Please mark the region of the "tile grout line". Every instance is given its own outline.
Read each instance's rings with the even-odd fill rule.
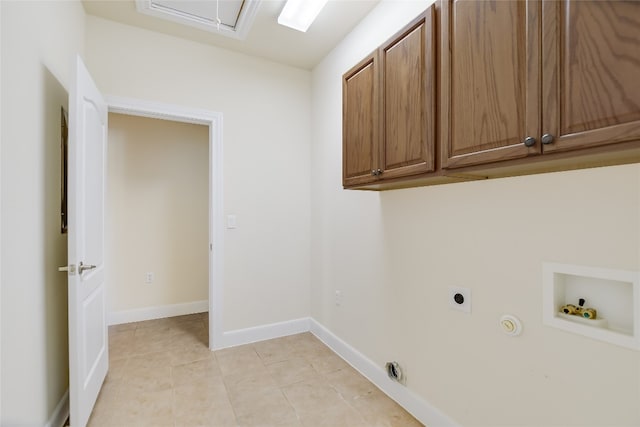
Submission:
[[[240,423],[237,402],[232,401],[231,372],[222,369],[225,364],[235,372],[240,373],[238,380],[263,377],[266,383],[251,382],[247,385],[255,384],[265,388],[278,402],[273,413],[269,409],[255,410],[252,403],[246,408],[246,400],[243,405],[248,412],[242,416],[244,420],[252,422],[259,421],[260,416],[265,416],[263,425],[276,425],[265,420],[289,420],[302,426],[315,421],[328,420],[315,413],[323,411],[322,402],[318,402],[317,407],[312,404],[314,393],[321,391],[328,397],[336,394],[340,404],[333,416],[350,418],[354,425],[367,425],[366,413],[372,423],[370,410],[375,412],[380,421],[391,422],[393,426],[401,418],[395,413],[386,415],[367,405],[383,403],[379,408],[387,408],[385,401],[371,400],[367,401],[363,400],[354,405],[356,397],[366,397],[370,395],[369,387],[378,388],[364,377],[360,378],[368,383],[363,387],[357,378],[352,377],[348,370],[348,365],[342,366],[334,359],[339,356],[315,337],[302,333],[237,347],[225,354],[226,363],[222,364],[220,356],[226,350],[210,351],[200,331],[208,331],[208,323],[202,317],[198,322],[186,318],[172,321],[162,319],[157,323],[144,323],[144,328],[140,325],[133,325],[130,344],[135,341],[136,332],[148,328],[150,335],[163,335],[162,329],[174,330],[171,336],[179,338],[170,341],[169,346],[160,350],[141,347],[128,352],[126,345],[119,348],[123,357],[115,360],[123,360],[120,369],[120,376],[113,380],[123,387],[115,387],[115,396],[118,402],[126,402],[124,392],[130,370],[145,366],[144,358],[155,353],[150,374],[152,378],[154,367],[168,366],[170,393],[170,407],[172,419],[165,419],[166,424],[175,427],[182,425],[178,416],[178,403],[190,395],[189,386],[198,376],[200,372],[205,374],[202,384],[214,386],[218,390],[214,397],[205,397],[202,401],[208,409],[200,408],[205,412],[217,406],[214,402],[219,401],[220,408],[227,410],[225,417],[235,419],[235,426],[246,425]],[[247,351],[259,363],[252,365],[260,369],[259,375],[251,369],[242,368],[243,361],[232,363],[237,354],[241,354]],[[301,400],[297,407],[287,393],[286,389],[309,382],[302,390],[310,401]],[[148,408],[135,411],[118,420],[123,423],[128,417],[138,425],[150,420],[145,420]],[[183,375],[194,375],[193,380],[186,376],[179,387],[186,387],[178,400],[178,375],[182,379]],[[203,358],[198,349],[204,346],[209,357]],[[185,346],[196,351],[180,353],[181,346]],[[138,386],[146,387],[139,378],[135,381]],[[91,427],[107,426],[97,421]],[[303,423],[302,409],[308,412]],[[242,398],[245,394],[240,388],[238,397]],[[258,399],[258,408],[266,401]],[[177,374],[180,367],[185,367],[184,372]],[[208,415],[206,419],[213,423],[212,415]],[[414,425],[414,420],[409,420],[406,425]],[[150,339],[148,344],[153,346],[154,339]],[[272,393],[277,389],[280,397]],[[294,388],[294,394],[290,397],[297,399]],[[194,331],[193,325],[200,325]],[[343,387],[347,394],[340,392]],[[210,377],[212,373],[217,379]],[[104,409],[112,409],[105,405]],[[151,382],[152,387],[158,387]],[[126,336],[122,341],[126,343]],[[233,353],[238,350],[242,353]],[[222,408],[227,405],[229,409]],[[190,410],[185,406],[185,411]],[[196,408],[193,413],[198,413]]]

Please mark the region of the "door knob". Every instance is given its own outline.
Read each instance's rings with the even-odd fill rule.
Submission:
[[[96,265],[84,265],[81,261],[78,267],[78,268],[79,275],[80,274],[81,274],[85,271],[91,270],[96,268]]]

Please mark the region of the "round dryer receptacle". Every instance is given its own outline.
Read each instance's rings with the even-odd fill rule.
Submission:
[[[522,332],[522,325],[519,319],[512,315],[503,315],[500,319],[499,323],[504,333],[510,336],[519,336]]]

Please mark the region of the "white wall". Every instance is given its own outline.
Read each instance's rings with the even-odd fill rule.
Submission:
[[[4,103],[2,96],[3,89],[2,89],[4,80],[3,79],[3,55],[1,54],[2,48],[2,38],[3,32],[0,27],[0,241],[2,243],[2,208],[1,210],[2,202],[2,175],[1,171],[2,159],[2,139],[3,135],[2,128],[3,118],[2,107]],[[0,378],[2,378],[2,372],[3,368],[2,359],[2,294],[1,288],[2,268],[1,243],[0,244]],[[2,385],[0,381],[0,423],[3,418],[2,415]],[[2,25],[3,8],[0,5],[0,25]]]
[[[428,187],[379,193],[341,190],[341,75],[425,8],[430,2],[382,2],[312,73],[312,316],[382,367],[387,360],[399,360],[408,374],[407,387],[464,426],[529,425],[623,426],[640,425],[640,353],[554,329],[542,325],[542,261],[550,261],[633,270],[640,270],[640,166],[633,165]],[[447,301],[448,286],[470,286],[473,294],[473,313],[469,315],[449,309]],[[514,338],[502,334],[497,321],[505,312],[518,316],[524,324],[524,335]],[[343,301],[340,307],[334,305],[334,290],[342,290]]]
[[[66,237],[60,234],[60,106],[66,106],[74,56],[83,51],[84,29],[84,12],[79,2],[46,2],[2,1],[2,38],[2,147],[1,164],[2,224],[1,260],[2,324],[2,416],[0,424],[4,426],[24,425],[28,426],[45,425],[68,387],[67,292],[65,275],[57,272],[57,266],[66,264]]]
[[[225,231],[223,329],[227,331],[309,316],[310,307],[309,297],[310,207],[310,75],[308,71],[293,68],[169,36],[138,29],[87,15],[86,31],[87,65],[103,93],[209,110],[223,113],[224,181],[224,207],[226,214],[237,214],[238,229]]]
[[[208,233],[209,130],[207,126],[116,114],[109,114],[109,132],[107,186],[108,190],[107,209],[107,250],[109,265],[108,312],[117,312],[208,300]],[[146,272],[154,273],[153,284],[144,283]]]

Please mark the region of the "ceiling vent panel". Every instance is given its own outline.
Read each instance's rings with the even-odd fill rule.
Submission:
[[[256,15],[261,0],[135,0],[138,12],[158,18],[197,28],[236,39],[244,39],[248,33]],[[218,27],[218,16],[221,21]]]

